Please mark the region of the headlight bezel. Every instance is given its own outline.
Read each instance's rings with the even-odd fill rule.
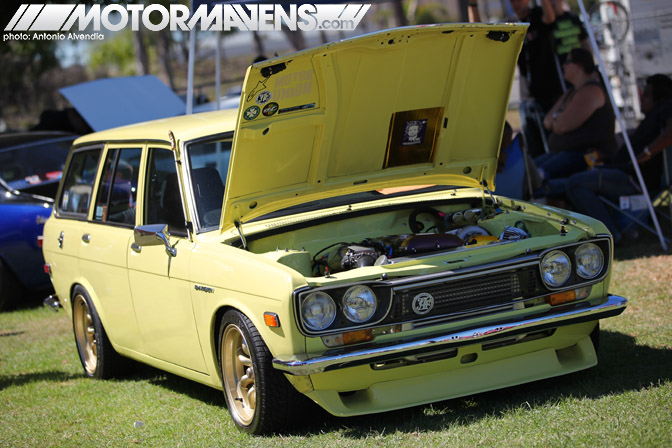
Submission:
[[[599,283],[605,279],[610,270],[612,249],[612,240],[610,236],[606,235],[599,235],[593,238],[562,245],[547,248],[538,254],[540,280],[545,288],[550,291],[557,291],[576,288]],[[542,261],[547,254],[556,250],[560,250],[564,252],[572,262],[572,266],[569,279],[562,285],[557,287],[550,285],[543,281]],[[603,263],[601,268],[597,275],[592,278],[588,279],[579,276],[576,269],[576,252],[578,248],[587,243],[595,244],[600,250],[603,256]]]
[[[321,336],[366,328],[371,328],[379,324],[388,316],[391,306],[391,288],[383,284],[375,284],[371,282],[356,282],[330,287],[323,287],[313,288],[307,287],[294,291],[295,314],[300,332],[307,336]],[[329,326],[321,330],[312,329],[306,324],[302,309],[303,304],[310,294],[316,292],[323,292],[331,296],[336,305],[336,317]],[[358,323],[347,318],[343,308],[343,298],[347,290],[360,286],[364,286],[371,289],[377,300],[376,308],[368,320]]]

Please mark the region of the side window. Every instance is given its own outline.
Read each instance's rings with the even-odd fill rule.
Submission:
[[[64,179],[62,192],[58,204],[58,210],[64,213],[77,214],[86,217],[91,199],[92,192],[100,156],[100,149],[86,150],[73,153],[65,179]]]
[[[146,190],[144,200],[145,207],[144,216],[144,224],[168,224],[169,232],[174,235],[186,236],[186,221],[183,208],[174,156],[171,150],[159,148],[150,148],[147,173]]]
[[[231,154],[232,139],[221,139],[197,142],[188,145],[188,153],[191,181],[198,218],[199,227],[204,228],[218,226],[220,221],[227,173]]]
[[[130,225],[135,225],[135,210],[136,204],[139,166],[142,148],[125,148],[123,149],[109,149],[105,160],[96,202],[94,220],[99,221]]]

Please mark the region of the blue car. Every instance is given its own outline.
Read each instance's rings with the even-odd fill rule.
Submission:
[[[10,134],[0,136],[0,311],[11,302],[17,302],[26,294],[42,292],[46,294],[50,293],[52,287],[48,276],[44,271],[44,263],[41,246],[41,239],[44,223],[51,213],[52,205],[70,145],[77,135],[53,132]]]

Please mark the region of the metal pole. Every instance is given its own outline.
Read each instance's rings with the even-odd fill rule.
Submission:
[[[196,36],[196,26],[190,30],[189,56],[188,59],[188,79],[186,103],[186,114],[189,115],[193,113],[194,84],[194,70],[195,58]]]
[[[608,93],[615,115],[617,119],[637,177],[638,182],[645,196],[650,214],[652,219],[663,250],[667,251],[667,247],[654,208],[639,167],[622,116],[616,104],[611,87],[602,58],[591,27],[589,17],[582,0],[577,0],[583,18],[586,25],[586,29],[594,54],[597,59],[604,85]]]
[[[670,211],[670,220],[672,220],[672,185],[670,182],[670,176],[668,160],[668,147],[663,152],[664,173],[666,182],[666,194],[669,207]]]
[[[221,62],[222,40],[222,34],[218,33],[216,37],[216,56],[215,73],[216,83],[215,81],[216,109],[218,110],[220,109],[221,87]]]

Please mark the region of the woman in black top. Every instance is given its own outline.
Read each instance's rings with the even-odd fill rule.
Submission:
[[[563,66],[564,78],[573,86],[564,93],[544,118],[544,127],[550,131],[548,142],[551,153],[542,155],[535,161],[547,179],[567,177],[572,174],[586,169],[585,153],[595,151],[607,157],[615,152],[617,146],[615,138],[615,116],[606,92],[594,75],[595,69],[591,53],[584,49],[579,48],[571,50]]]

